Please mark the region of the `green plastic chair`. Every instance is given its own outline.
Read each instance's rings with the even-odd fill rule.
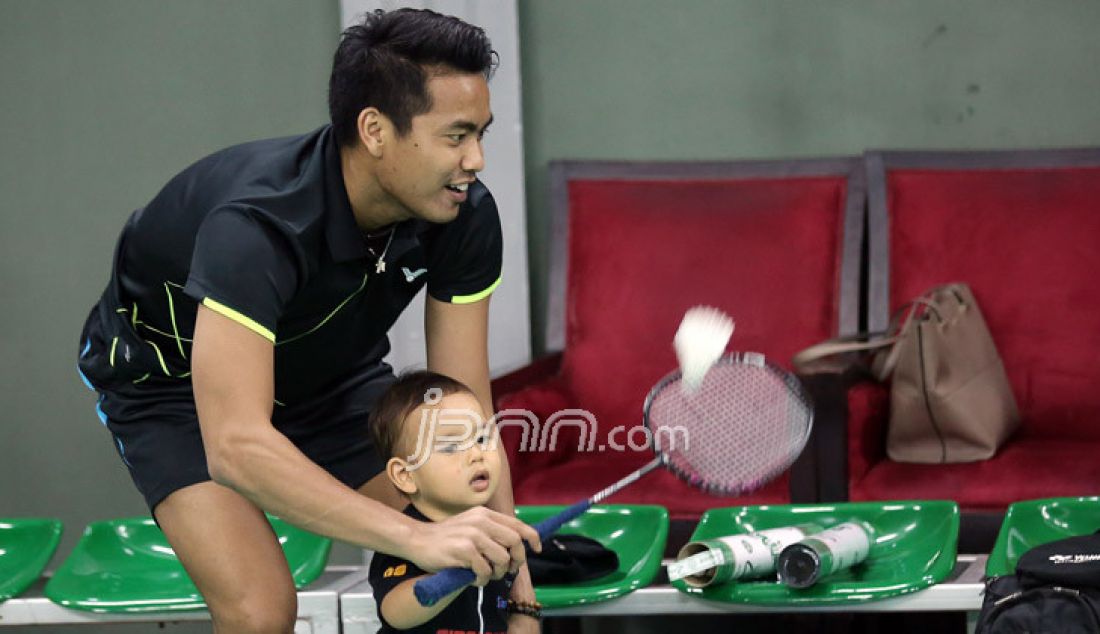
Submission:
[[[993,549],[987,561],[986,576],[1000,576],[1014,574],[1017,562],[1022,554],[1036,546],[1065,538],[1093,533],[1100,529],[1100,497],[1063,497],[1016,502],[1009,506]]]
[[[79,543],[46,586],[45,594],[51,601],[65,607],[96,612],[127,613],[198,610],[207,606],[168,543],[163,533],[150,517],[94,522],[87,527]],[[323,572],[331,546],[330,540],[299,529],[277,518],[268,516],[284,550],[296,587],[301,588],[315,580]]]
[[[601,602],[624,595],[652,583],[658,573],[669,530],[669,515],[664,507],[652,505],[597,505],[564,526],[558,532],[566,534],[578,534],[594,539],[617,554],[619,561],[619,570],[604,577],[579,583],[559,586],[535,586],[536,599],[546,608],[556,608]],[[525,523],[533,524],[548,518],[563,510],[565,506],[521,506],[516,509],[517,517]]]
[[[63,529],[62,522],[56,519],[34,518],[21,518],[17,519],[0,519],[0,602],[18,596],[38,579],[57,548]]]
[[[713,509],[705,513],[691,539],[702,540],[812,522],[828,527],[853,519],[867,521],[876,532],[868,559],[863,564],[828,576],[809,588],[793,589],[772,579],[733,582],[704,588],[691,588],[682,580],[671,582],[678,590],[705,599],[730,603],[793,606],[843,605],[883,599],[921,590],[945,580],[955,566],[959,525],[958,505],[951,501],[898,501],[800,505],[749,506]]]

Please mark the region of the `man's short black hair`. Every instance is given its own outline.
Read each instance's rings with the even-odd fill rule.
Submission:
[[[367,14],[362,22],[345,30],[334,57],[329,89],[329,110],[336,140],[342,146],[351,146],[357,141],[357,117],[364,108],[374,106],[392,121],[400,135],[408,134],[414,116],[428,112],[432,106],[426,83],[435,67],[443,72],[481,73],[488,79],[497,65],[497,55],[483,29],[466,23],[455,17],[442,15],[430,10],[400,9],[389,12],[378,10]]]

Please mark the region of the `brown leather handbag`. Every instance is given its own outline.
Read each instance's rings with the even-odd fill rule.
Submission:
[[[792,363],[801,371],[814,372],[822,360],[851,352],[869,352],[869,370],[877,380],[890,382],[890,411],[886,447],[888,456],[894,461],[914,463],[957,463],[990,459],[1019,425],[1019,413],[1001,360],[973,294],[965,283],[954,283],[933,288],[902,307],[893,318],[887,332],[876,336],[849,337],[830,340],[798,352]]]

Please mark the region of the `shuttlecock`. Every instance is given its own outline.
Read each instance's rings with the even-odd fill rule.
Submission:
[[[685,390],[694,391],[701,385],[706,374],[724,352],[734,330],[734,321],[719,309],[707,306],[695,306],[687,311],[675,335],[673,343],[681,371],[681,384]]]

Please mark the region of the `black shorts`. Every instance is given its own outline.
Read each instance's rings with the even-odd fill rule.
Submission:
[[[190,381],[152,378],[140,383],[111,390],[100,391],[96,409],[100,419],[110,431],[119,454],[151,511],[172,492],[210,479]],[[378,364],[308,401],[290,406],[275,405],[272,417],[273,425],[310,459],[347,486],[357,489],[383,470],[385,462],[377,453],[369,432],[368,416],[381,393],[395,380],[391,368],[385,364]]]

